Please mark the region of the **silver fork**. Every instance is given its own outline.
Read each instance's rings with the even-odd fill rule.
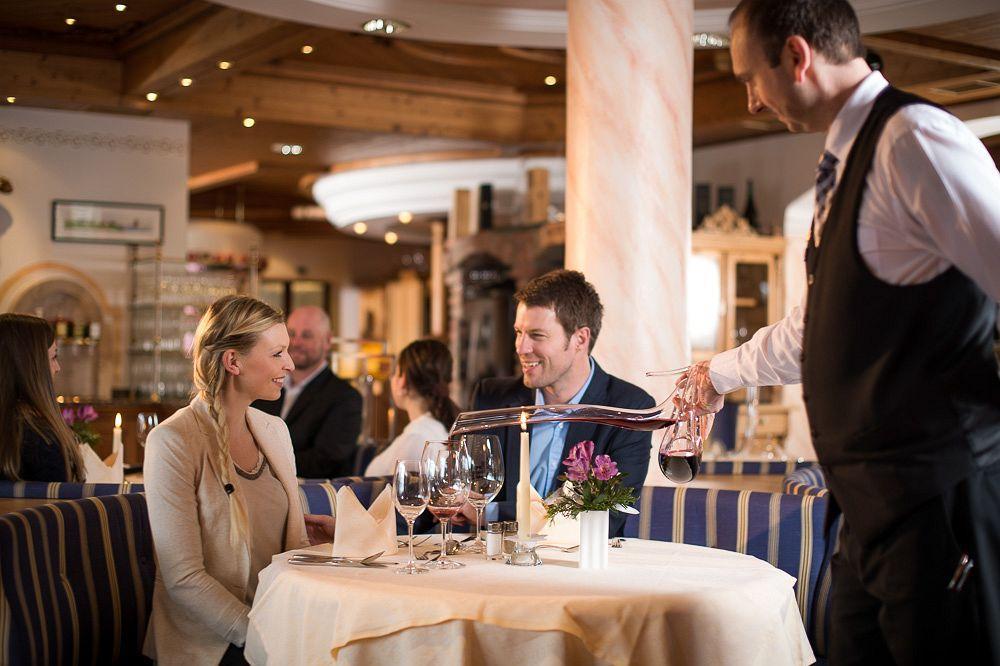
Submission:
[[[384,550],[363,558],[353,558],[329,556],[309,553],[298,553],[291,556],[288,561],[309,562],[314,562],[318,563],[325,562],[339,562],[356,563],[366,565],[376,561],[384,554]]]
[[[535,549],[542,548],[549,548],[561,551],[566,553],[575,551],[579,549],[580,545],[566,546],[560,546],[552,544],[539,544]]]

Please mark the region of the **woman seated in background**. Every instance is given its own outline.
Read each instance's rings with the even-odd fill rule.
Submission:
[[[152,612],[145,647],[146,654],[161,664],[244,664],[242,651],[259,572],[280,552],[309,545],[311,541],[329,541],[333,533],[333,518],[302,516],[293,451],[288,430],[281,419],[250,407],[254,399],[276,400],[286,375],[294,367],[287,350],[289,339],[281,314],[264,303],[248,297],[228,296],[215,301],[198,324],[193,345],[194,379],[197,395],[190,403],[150,432],[145,449],[144,481],[157,564]]]
[[[48,322],[38,317],[5,313],[0,315],[0,480],[62,482],[84,480],[85,472],[76,437],[61,417],[55,398],[53,378],[59,371],[54,333]]]
[[[406,411],[410,421],[398,437],[381,453],[373,459],[364,472],[365,476],[384,476],[393,474],[396,460],[409,459],[420,459],[425,441],[447,439],[449,430],[459,413],[459,407],[450,399],[449,386],[452,374],[452,357],[446,345],[432,338],[411,342],[400,353],[390,381],[392,400],[397,407]]]

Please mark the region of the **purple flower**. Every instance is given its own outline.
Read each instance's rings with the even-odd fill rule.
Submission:
[[[61,411],[62,418],[66,424],[72,426],[76,421],[76,414],[72,408],[63,408]]]
[[[98,414],[94,408],[90,405],[85,405],[80,408],[79,415],[79,419],[85,422],[92,422],[98,419]]]
[[[600,455],[595,458],[594,475],[598,480],[605,481],[609,480],[618,474],[618,468],[616,463],[607,455]]]
[[[570,481],[575,481],[580,482],[586,480],[591,470],[591,459],[594,449],[594,443],[588,440],[577,443],[571,450],[568,457],[563,462],[567,469],[566,476]]]

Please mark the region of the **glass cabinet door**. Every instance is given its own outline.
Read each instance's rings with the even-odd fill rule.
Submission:
[[[770,275],[770,265],[766,262],[735,261],[733,268],[733,287],[734,291],[732,300],[733,310],[732,329],[730,333],[732,337],[732,346],[737,346],[749,340],[757,330],[768,325],[769,321]]]

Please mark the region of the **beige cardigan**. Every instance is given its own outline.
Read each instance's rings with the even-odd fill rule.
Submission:
[[[244,602],[251,558],[246,547],[235,550],[230,544],[230,500],[210,454],[215,428],[206,402],[199,397],[151,431],[147,439],[144,464],[144,482],[157,565],[152,612],[143,651],[160,664],[217,665],[230,643],[241,645],[245,642],[250,607]],[[308,545],[298,490],[293,451],[287,427],[281,419],[252,408],[247,411],[249,428],[287,494],[289,510],[285,534],[285,550]],[[245,501],[237,491],[231,501]],[[236,471],[230,462],[230,477],[235,479]]]

